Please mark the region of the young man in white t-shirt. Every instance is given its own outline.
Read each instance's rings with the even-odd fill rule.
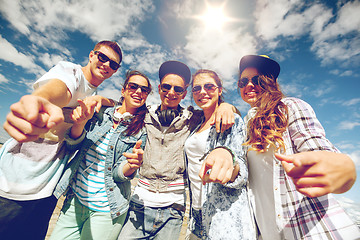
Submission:
[[[111,41],[101,41],[95,45],[94,49],[90,52],[88,64],[84,67],[68,62],[60,62],[34,83],[34,92],[30,95],[23,96],[18,103],[13,104],[4,124],[4,128],[12,138],[8,140],[0,150],[0,235],[2,239],[26,239],[29,235],[33,239],[44,239],[46,234],[49,220],[56,205],[57,200],[52,194],[67,161],[65,157],[65,149],[63,143],[64,132],[71,126],[71,120],[67,117],[73,107],[77,107],[77,99],[82,99],[95,94],[98,86],[106,79],[112,76],[120,66],[122,58],[122,53],[118,43]],[[96,109],[99,110],[102,104],[110,106],[115,103],[111,100],[99,97]]]

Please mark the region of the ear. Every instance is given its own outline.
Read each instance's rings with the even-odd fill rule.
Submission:
[[[89,62],[91,62],[93,57],[95,56],[95,54],[93,50],[89,53]]]
[[[161,83],[160,85],[159,83],[158,88],[159,94],[161,91]]]
[[[223,91],[222,87],[218,88],[219,90],[219,96],[221,96]]]
[[[124,96],[125,89],[123,87],[121,91],[121,96]]]

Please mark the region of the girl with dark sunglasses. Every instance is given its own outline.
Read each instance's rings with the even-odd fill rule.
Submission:
[[[80,149],[67,167],[55,190],[56,195],[66,194],[66,199],[60,216],[50,239],[117,239],[126,217],[131,191],[130,181],[135,175],[141,164],[141,160],[134,160],[131,154],[140,155],[144,152],[139,147],[145,148],[146,132],[144,125],[144,120],[147,110],[145,102],[151,90],[150,80],[139,71],[128,71],[121,93],[120,106],[114,107],[102,108],[99,112],[94,114],[94,108],[97,102],[89,98],[84,101],[79,101],[80,105],[73,114],[74,125],[68,132],[65,138],[68,150]],[[80,217],[78,212],[83,212]]]
[[[240,60],[240,76],[238,84],[242,99],[252,106],[244,120],[247,126],[247,157],[249,165],[249,189],[251,204],[262,239],[360,239],[360,233],[358,227],[353,223],[330,193],[342,193],[350,189],[354,182],[356,177],[355,167],[351,159],[346,155],[340,153],[325,137],[325,132],[310,105],[297,98],[284,97],[277,80],[280,70],[280,64],[266,56],[247,55]]]
[[[242,144],[244,141],[244,126],[242,118],[237,114],[235,114],[235,124],[223,133],[217,133],[215,127],[210,124],[215,114],[220,103],[224,102],[223,97],[223,92],[222,81],[214,71],[202,69],[197,71],[193,76],[192,88],[193,98],[196,104],[203,110],[204,116],[203,120],[187,139],[184,146],[186,155],[187,169],[189,181],[191,202],[190,218],[187,236],[188,239],[255,239],[255,230],[251,216],[247,196],[246,185],[248,172]]]

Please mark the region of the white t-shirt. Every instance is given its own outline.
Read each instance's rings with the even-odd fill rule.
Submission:
[[[19,143],[12,138],[8,140],[0,150],[0,196],[6,198],[16,200],[32,200],[50,197],[62,173],[66,163],[64,159],[65,147],[62,141],[64,131],[72,125],[68,123],[64,123],[54,129],[43,137],[34,142]],[[72,94],[72,98],[70,102],[66,107],[75,107],[77,104],[77,99],[93,95],[97,89],[86,80],[80,65],[75,64],[68,62],[59,62],[56,66],[51,69],[38,80],[35,82],[34,87],[36,89],[44,84],[48,81],[55,78],[59,79],[65,83]]]
[[[200,210],[203,203],[205,199],[201,199],[202,181],[199,176],[199,172],[204,161],[199,161],[201,157],[205,154],[206,150],[206,142],[210,132],[210,128],[209,128],[199,133],[192,134],[185,142],[184,147],[187,156],[188,162],[188,166],[187,166],[190,183],[190,187],[192,195],[192,207],[197,210]]]

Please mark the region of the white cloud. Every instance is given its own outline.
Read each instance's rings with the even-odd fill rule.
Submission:
[[[357,151],[352,152],[348,154],[354,162],[357,167],[360,168],[360,151],[357,150]]]
[[[20,66],[26,69],[30,72],[34,73],[38,73],[41,70],[38,65],[35,64],[32,56],[28,55],[26,55],[20,52],[9,42],[0,35],[0,50],[1,54],[0,55],[0,59],[10,62],[18,66]]]
[[[6,78],[4,75],[0,74],[0,84],[3,83],[7,83],[10,81],[7,79]]]
[[[343,102],[342,105],[346,106],[350,106],[355,105],[360,103],[360,98],[354,98],[350,100],[348,100]]]
[[[341,6],[340,3],[334,15],[334,10],[321,3],[312,3],[307,4],[302,1],[296,0],[263,0],[257,1],[255,13],[256,25],[256,31],[257,35],[266,40],[266,46],[273,49],[279,46],[278,43],[282,42],[282,46],[287,43],[291,43],[294,38],[297,39],[304,36],[310,36],[313,41],[311,49],[321,61],[325,65],[336,61],[340,62],[344,66],[352,65],[359,66],[360,58],[360,38],[359,34],[360,28],[360,1],[350,1]],[[343,72],[344,76],[348,76],[349,72]]]
[[[339,125],[339,129],[342,130],[351,130],[356,127],[359,126],[360,126],[360,122],[350,121],[345,120],[345,121],[340,122]]]

